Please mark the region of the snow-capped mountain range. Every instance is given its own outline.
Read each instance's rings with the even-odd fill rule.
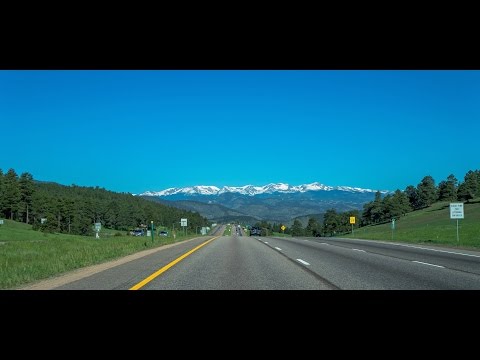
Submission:
[[[143,196],[148,196],[165,197],[175,195],[219,195],[227,193],[235,193],[252,196],[263,194],[286,193],[303,193],[311,191],[331,191],[335,190],[356,193],[375,193],[377,190],[359,188],[358,187],[338,186],[333,187],[325,185],[317,182],[295,186],[283,183],[273,183],[263,186],[258,186],[248,185],[237,187],[229,186],[225,186],[221,188],[214,186],[197,186],[178,188],[170,188],[159,191],[147,191],[138,195]],[[383,194],[389,193],[391,191],[385,190],[379,190]]]
[[[230,221],[246,221],[247,217],[253,222],[261,219],[274,222],[284,221],[291,221],[293,218],[315,214],[322,214],[331,208],[338,211],[361,210],[364,204],[375,199],[376,190],[345,186],[328,186],[317,182],[313,183],[294,186],[284,183],[273,183],[263,186],[246,185],[237,187],[233,186],[225,186],[221,188],[214,186],[197,186],[178,188],[171,188],[160,191],[148,191],[138,195],[153,201],[157,201],[172,206],[198,212],[210,220],[224,223]],[[385,190],[381,190],[382,195],[392,192]]]

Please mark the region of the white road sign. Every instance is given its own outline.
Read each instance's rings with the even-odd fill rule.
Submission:
[[[181,221],[181,225],[182,227],[186,227],[187,225],[187,220],[186,218],[182,218]]]
[[[450,203],[450,218],[453,219],[464,219],[464,204],[462,203]]]

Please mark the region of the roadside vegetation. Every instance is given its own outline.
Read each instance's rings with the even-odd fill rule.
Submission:
[[[292,237],[292,235],[283,233],[281,232],[273,232],[271,236],[278,237]]]
[[[180,228],[180,218],[188,218],[188,231],[193,232],[198,228],[209,225],[208,220],[196,212],[179,209],[155,202],[127,193],[117,193],[98,187],[83,187],[75,185],[68,186],[52,183],[34,181],[32,174],[24,173],[18,176],[14,169],[9,169],[5,175],[0,168],[0,218],[12,220],[32,225],[32,229],[50,233],[59,233],[90,236],[94,235],[94,223],[100,223],[102,227],[120,231],[129,231],[135,229],[150,229],[152,220],[155,227],[164,226],[172,230]]]
[[[146,249],[193,238],[198,228],[209,225],[207,219],[197,214],[146,200],[127,193],[116,193],[97,187],[64,186],[60,184],[35,182],[29,173],[24,173],[19,177],[12,168],[4,175],[0,168],[0,219],[4,221],[0,226],[0,289],[9,289],[79,268],[115,259]],[[306,227],[297,219],[282,232],[280,223],[257,222],[253,225],[262,229],[262,236],[325,236],[435,244],[476,249],[480,249],[480,170],[466,172],[463,183],[450,175],[436,186],[432,176],[427,176],[415,187],[409,184],[404,191],[398,190],[392,193],[384,194],[377,192],[374,200],[364,205],[363,210],[340,212],[330,209],[323,216],[323,222],[311,217]],[[464,203],[464,219],[459,220],[459,239],[457,240],[457,221],[449,218],[449,205],[452,201]],[[133,230],[148,230],[152,220],[155,228],[154,240],[146,236],[132,236]],[[179,227],[181,218],[188,218],[188,227],[185,234]],[[94,223],[101,223],[100,238],[95,238]],[[231,224],[224,231],[223,236],[231,236]],[[168,236],[158,236],[159,230],[166,230]],[[351,217],[355,219],[354,225],[350,221]],[[396,228],[391,228],[394,219]]]
[[[458,219],[459,240],[457,242],[457,220],[450,219],[449,206],[450,202],[438,202],[427,208],[411,212],[395,221],[394,229],[391,222],[377,225],[369,225],[354,229],[354,233],[348,232],[340,237],[416,243],[432,244],[455,247],[480,249],[480,198],[464,204],[464,219]]]
[[[0,225],[0,289],[12,289],[28,283],[47,278],[76,269],[123,257],[139,251],[189,239],[199,236],[192,233],[185,236],[179,231],[175,238],[171,236],[165,237],[154,234],[153,243],[151,237],[143,236],[131,236],[124,232],[108,229],[101,229],[99,240],[93,236],[85,236],[43,232],[33,230],[31,225],[9,220],[5,220],[3,225]]]
[[[197,229],[209,225],[208,221],[198,213],[179,209],[147,200],[129,193],[117,193],[97,187],[66,186],[54,183],[35,181],[30,173],[24,172],[19,177],[13,168],[4,173],[0,168],[0,289],[12,288],[23,284],[57,275],[64,272],[118,258],[144,249],[180,241],[194,237]],[[183,217],[188,219],[188,227],[180,229],[180,221]],[[155,232],[154,241],[145,234],[153,227]],[[96,237],[95,223],[100,223],[99,240]],[[165,236],[158,236],[163,229]],[[131,236],[140,233],[145,236]]]
[[[425,176],[416,186],[410,185],[402,191],[398,189],[395,192],[384,194],[377,190],[374,200],[364,205],[363,210],[354,210],[343,212],[338,212],[334,209],[327,210],[323,217],[323,223],[313,217],[309,218],[307,225],[304,229],[300,220],[295,219],[292,226],[287,226],[284,233],[293,236],[351,237],[365,239],[419,243],[425,243],[476,249],[480,249],[480,170],[469,170],[465,175],[463,181],[459,182],[452,173],[436,185],[434,179],[430,176]],[[457,221],[450,219],[450,206],[452,202],[464,204],[464,219],[458,220],[459,228],[459,238],[457,242]],[[258,226],[278,234],[281,224],[270,224],[266,222],[258,222],[253,226]],[[395,228],[391,229],[393,221]]]
[[[223,235],[224,236],[231,236],[231,226],[232,225],[228,224],[225,229]]]

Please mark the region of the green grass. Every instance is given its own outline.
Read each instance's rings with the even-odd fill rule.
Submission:
[[[437,203],[428,208],[406,214],[408,215],[396,220],[393,235],[393,241],[413,243],[436,244],[457,247],[480,249],[480,198],[475,201],[464,204],[464,219],[458,220],[459,224],[459,240],[457,243],[457,221],[450,219],[449,202],[445,202]],[[363,227],[354,230],[354,235],[350,234],[340,236],[342,237],[390,241],[392,241],[392,234],[391,223]]]
[[[7,220],[5,220],[5,224],[0,226],[0,289],[8,289],[39,280],[44,279],[75,269],[116,259],[143,250],[181,241],[195,237],[195,234],[184,236],[178,232],[175,240],[171,237],[160,237],[155,235],[153,244],[151,238],[152,237],[112,236],[119,231],[101,228],[100,238],[63,234],[50,234],[32,230],[30,225]]]
[[[223,236],[230,236],[231,234],[231,225],[227,225],[224,231]]]
[[[282,237],[293,237],[289,234],[286,234],[277,232],[273,232],[271,236]]]

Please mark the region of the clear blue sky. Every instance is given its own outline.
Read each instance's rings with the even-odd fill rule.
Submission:
[[[316,181],[331,186],[341,185],[386,190],[404,189],[408,185],[417,185],[425,175],[432,175],[437,184],[452,173],[461,181],[467,170],[480,169],[480,71],[213,71],[0,71],[0,168],[5,172],[12,167],[19,173],[30,172],[35,179],[56,182],[66,185],[99,186],[117,192],[139,193],[143,191],[195,185],[236,186],[251,184],[260,186],[274,181],[297,185]]]

